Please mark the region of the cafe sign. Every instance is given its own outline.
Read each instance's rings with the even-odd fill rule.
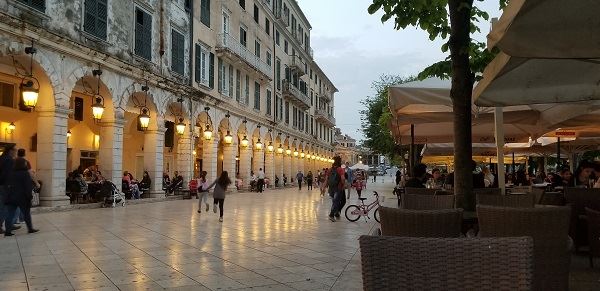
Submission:
[[[555,131],[555,136],[558,137],[576,137],[577,135],[578,134],[574,131],[571,131],[561,130],[559,131]]]

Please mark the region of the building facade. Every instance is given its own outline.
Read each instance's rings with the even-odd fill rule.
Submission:
[[[66,174],[80,166],[98,165],[104,177],[120,186],[123,171],[130,171],[138,180],[146,170],[152,179],[151,197],[162,196],[162,176],[177,171],[187,180],[200,171],[207,171],[210,180],[225,170],[247,182],[251,172],[264,168],[268,178],[293,177],[296,171],[326,167],[333,154],[334,94],[337,90],[313,59],[310,44],[310,25],[295,1],[195,0],[144,0],[126,1],[104,0],[7,0],[0,3],[0,143],[15,143],[28,151],[27,156],[43,185],[40,201],[45,207],[68,204],[65,188]]]
[[[357,140],[346,134],[343,134],[339,128],[334,128],[334,134],[335,153],[341,157],[343,162],[348,162],[353,165],[359,162],[361,155],[361,151],[357,144]]]

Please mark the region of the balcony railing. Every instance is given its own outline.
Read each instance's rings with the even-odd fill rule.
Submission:
[[[303,108],[306,109],[310,108],[310,98],[299,89],[292,85],[289,81],[285,80],[283,82],[283,91],[284,97],[289,97],[295,103],[299,105]]]
[[[315,116],[317,120],[321,120],[323,122],[327,123],[332,126],[335,126],[336,122],[335,117],[334,117],[327,112],[326,110],[317,108],[315,110]]]
[[[299,56],[295,55],[293,55],[291,59],[290,66],[290,68],[299,74],[299,76],[302,76],[306,74],[305,69],[305,64],[301,61]]]
[[[332,101],[331,96],[326,93],[322,92],[318,92],[317,95],[318,98],[326,100],[327,102],[331,102]]]
[[[216,51],[219,52],[226,51],[232,54],[236,57],[244,62],[250,67],[271,81],[273,79],[272,75],[273,73],[271,67],[267,63],[251,52],[236,39],[229,34],[223,33],[218,34]]]

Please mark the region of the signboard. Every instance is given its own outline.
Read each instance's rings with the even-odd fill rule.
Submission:
[[[577,133],[574,131],[566,131],[563,130],[559,131],[555,131],[555,136],[558,137],[576,137]]]

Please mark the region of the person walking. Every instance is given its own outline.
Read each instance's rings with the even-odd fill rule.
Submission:
[[[302,188],[302,184],[304,177],[303,172],[299,170],[296,176],[296,178],[298,185],[300,191]]]
[[[208,184],[206,178],[207,173],[206,171],[202,171],[199,178],[198,179],[197,199],[199,200],[198,205],[198,213],[202,213],[202,203],[205,203],[206,209],[207,212],[210,208],[209,207],[208,199]]]
[[[15,157],[17,152],[14,144],[6,146],[0,158],[0,234],[6,232],[1,226],[6,225],[6,230],[14,229],[12,223],[12,219],[7,219],[8,215],[8,207],[4,204],[7,198],[9,193],[9,185],[8,183],[14,169]]]
[[[257,183],[258,193],[262,193],[263,191],[264,186],[265,182],[265,174],[262,168],[260,168],[257,175]]]
[[[307,189],[309,190],[313,190],[313,178],[314,180],[313,176],[312,171],[309,171],[306,177],[307,185]]]
[[[213,208],[214,213],[218,212],[217,211],[217,204],[220,212],[219,222],[223,222],[224,201],[225,199],[226,193],[228,186],[232,183],[229,177],[227,171],[223,171],[218,179],[217,179],[210,185],[206,189],[208,190],[215,186],[215,190],[213,192],[214,203]]]
[[[332,204],[329,216],[330,221],[335,222],[336,220],[336,216],[338,217],[341,210],[341,206],[342,198],[345,198],[344,188],[345,182],[345,174],[344,170],[341,166],[341,157],[337,156],[334,158],[334,162],[331,167],[327,174],[327,184],[329,188],[329,194],[332,198]]]
[[[8,207],[8,215],[5,219],[5,225],[6,229],[4,235],[9,236],[13,236],[12,220],[18,207],[22,213],[28,229],[28,233],[34,233],[40,231],[33,228],[30,210],[32,205],[31,203],[34,184],[34,182],[28,168],[28,162],[23,158],[17,158],[14,163],[14,170],[9,179],[9,183],[10,191],[6,198],[5,203]]]
[[[345,176],[347,183],[346,181],[347,195],[347,199],[351,199],[350,198],[352,187],[352,183],[354,179],[354,175],[353,171],[350,167],[349,162],[346,162],[345,165]]]

